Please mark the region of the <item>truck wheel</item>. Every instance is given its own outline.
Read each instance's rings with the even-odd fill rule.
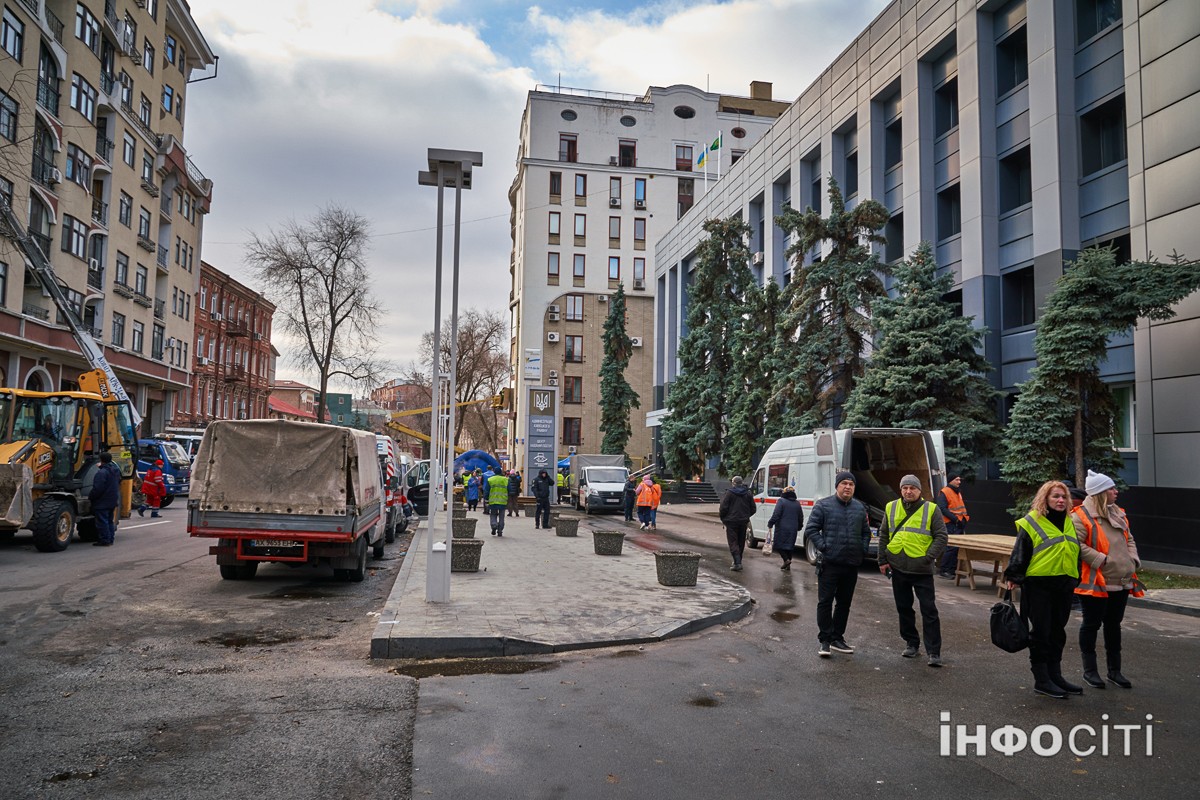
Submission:
[[[161,499],[160,504],[160,508],[165,508],[169,506],[174,501],[175,497],[174,495],[170,495],[168,494]]]
[[[77,523],[77,532],[81,541],[88,542],[93,542],[97,540],[96,524],[93,517],[88,519],[80,519]]]
[[[813,539],[810,538],[805,540],[805,552],[806,558],[811,565],[816,565],[817,561],[818,553]]]
[[[382,559],[385,552],[385,540],[381,539],[372,546],[372,557],[377,560]]]
[[[355,567],[351,569],[342,570],[342,576],[344,581],[351,582],[361,582],[366,578],[367,562],[367,541],[365,535],[360,537],[356,545],[356,552],[357,558]]]
[[[29,526],[33,534],[33,538],[36,549],[42,552],[58,552],[64,550],[69,546],[75,527],[75,512],[71,503],[61,498],[47,498],[37,505]]]
[[[256,574],[258,566],[258,562],[251,561],[232,565],[220,565],[219,569],[221,577],[226,580],[250,580],[254,578]]]

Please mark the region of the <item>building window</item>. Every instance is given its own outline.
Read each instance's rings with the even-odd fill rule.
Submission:
[[[640,249],[644,249],[646,241],[646,218],[635,218],[633,235],[635,248]]]
[[[647,186],[647,179],[643,178],[635,178],[634,183],[634,197],[635,203],[639,203],[644,206],[647,200],[647,196],[646,192]]]
[[[1002,96],[1025,84],[1028,79],[1028,55],[1026,27],[1022,26],[996,44],[997,95]]]
[[[144,348],[144,324],[138,321],[134,321],[132,326],[131,349],[135,352],[142,353]]]
[[[98,56],[100,52],[100,26],[98,21],[88,8],[81,3],[77,5],[75,27],[75,36]]]
[[[123,347],[126,322],[126,316],[120,313],[114,312],[112,320],[112,344],[117,347]]]
[[[12,207],[13,203],[14,184],[6,178],[0,176],[0,193],[7,201],[10,207]]]
[[[119,197],[119,211],[118,218],[121,223],[127,227],[131,227],[132,205],[132,197],[121,190]]]
[[[174,98],[174,91],[171,86],[164,84],[162,91],[162,107],[169,113],[173,112],[175,103]]]
[[[1080,146],[1082,165],[1082,175],[1087,176],[1126,160],[1126,125],[1124,95],[1121,95],[1082,115],[1080,119]]]
[[[151,215],[148,209],[144,207],[140,207],[139,226],[138,231],[139,237],[146,239],[150,239],[151,223]]]
[[[64,252],[68,252],[82,259],[86,257],[86,244],[88,232],[88,226],[83,222],[69,215],[63,215],[61,248]]]
[[[614,216],[609,218],[609,232],[610,246],[619,246],[619,242],[621,234],[621,218]]]
[[[74,144],[68,144],[66,151],[66,178],[90,191],[90,186],[92,163],[92,158]]]
[[[578,335],[569,335],[564,337],[565,347],[565,361],[579,363],[583,362],[583,337]]]
[[[1077,28],[1077,43],[1082,44],[1104,31],[1121,20],[1122,16],[1122,5],[1121,0],[1076,0]]]
[[[1114,447],[1118,450],[1125,451],[1136,451],[1136,396],[1134,384],[1123,384],[1110,387],[1114,409],[1112,438]]]
[[[148,152],[143,152],[143,161],[141,173],[142,180],[149,183],[153,183],[154,169],[154,157]]]
[[[154,75],[155,57],[155,51],[149,40],[144,40],[142,59],[143,66],[150,75]]]
[[[935,137],[941,137],[958,128],[958,106],[957,77],[948,80],[935,90]]]
[[[559,149],[559,161],[573,163],[577,161],[578,154],[577,147],[577,136],[574,134],[560,134]]]
[[[4,262],[0,262],[0,307],[6,307],[8,274],[8,264]]]
[[[174,65],[176,57],[176,49],[177,45],[176,40],[172,35],[167,35],[164,44],[164,62],[167,64]]]
[[[0,46],[17,61],[21,63],[23,54],[24,24],[6,7],[3,12],[3,19],[0,25]]]
[[[573,257],[573,278],[581,280],[585,278],[585,254],[575,254]]]
[[[583,377],[579,376],[565,376],[563,386],[563,403],[578,404],[583,402],[582,392],[583,386]]]
[[[90,121],[94,123],[97,95],[96,89],[81,76],[77,73],[73,73],[72,78],[70,101],[70,106]]]
[[[898,212],[890,217],[884,228],[884,236],[886,240],[884,248],[884,258],[887,263],[893,263],[903,258],[904,252],[903,214]]]
[[[610,281],[616,281],[620,280],[620,258],[616,256],[609,256],[608,277]]]
[[[938,240],[943,241],[961,233],[961,206],[959,185],[955,184],[937,193],[937,218]]]
[[[1002,325],[1005,330],[1030,326],[1035,323],[1035,305],[1034,268],[1031,266],[1007,273],[1002,276]]]
[[[136,152],[136,146],[134,137],[130,133],[126,132],[123,137],[123,146],[122,159],[130,168],[134,167]]]
[[[582,445],[581,434],[581,418],[563,417],[563,445]]]
[[[19,112],[19,104],[6,93],[0,90],[0,136],[15,143],[17,135]]]
[[[574,217],[574,236],[578,238],[582,238],[586,236],[586,214],[576,214]]]
[[[549,278],[557,279],[560,274],[560,254],[557,252],[549,252],[547,256],[547,273]],[[201,305],[204,305],[202,300]]]
[[[561,198],[562,188],[562,172],[550,172],[549,189],[549,193],[551,201],[555,201]]]
[[[903,132],[902,119],[898,118],[887,125],[884,132],[884,170],[888,171],[902,164],[902,150],[903,146],[902,137]]]
[[[675,145],[675,170],[680,171],[691,172],[693,167],[693,147],[690,145]]]
[[[620,139],[618,147],[618,163],[620,167],[627,168],[631,168],[636,167],[637,163],[636,154],[636,143],[634,140]]]
[[[115,261],[115,272],[114,279],[115,283],[124,286],[128,287],[128,274],[129,260],[127,255],[118,250]]]
[[[135,292],[144,296],[148,295],[148,269],[143,265],[137,263],[135,271],[135,282],[134,286]]]
[[[812,209],[819,212],[821,208],[823,198],[822,193],[822,184],[819,169],[819,161],[813,161],[811,166],[813,178],[810,185],[810,199],[809,204]]]
[[[140,97],[139,112],[138,116],[139,120],[145,128],[150,129],[151,125],[151,102],[143,93]]]
[[[163,360],[164,355],[165,333],[165,328],[155,323],[152,328],[151,357],[157,360]]]
[[[586,174],[575,174],[575,183],[574,194],[577,201],[584,200],[585,202],[587,195],[587,178]]]
[[[556,237],[560,235],[561,217],[560,212],[549,212],[548,219],[548,229],[550,237]]]
[[[584,299],[583,295],[575,294],[568,294],[565,298],[565,320],[568,321],[582,322],[584,318]]]
[[[846,155],[844,161],[844,196],[848,199],[855,197],[857,195],[859,178],[858,171],[858,162],[857,149]]]
[[[731,155],[731,166],[739,161],[745,154],[746,150],[736,149],[731,149],[730,153]]]
[[[633,263],[633,278],[635,282],[645,280],[645,258],[634,258]]]
[[[680,218],[691,208],[694,203],[694,179],[690,178],[678,178],[677,202],[678,208],[677,216]]]
[[[618,206],[622,195],[622,183],[620,177],[612,177],[610,180],[610,198],[615,201]]]
[[[1001,214],[1016,210],[1032,202],[1031,169],[1030,149],[1025,147],[999,161],[999,210]]]

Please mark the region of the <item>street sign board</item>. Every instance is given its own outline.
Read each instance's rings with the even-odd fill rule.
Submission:
[[[556,449],[558,425],[558,388],[547,386],[527,386],[524,408],[526,416],[526,490],[531,492],[532,481],[543,468],[553,477],[557,460]]]

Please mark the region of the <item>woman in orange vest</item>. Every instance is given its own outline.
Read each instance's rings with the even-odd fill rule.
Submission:
[[[1079,634],[1079,643],[1083,665],[1083,679],[1092,688],[1105,689],[1105,683],[1098,673],[1096,648],[1097,634],[1103,628],[1108,680],[1121,688],[1130,689],[1132,685],[1121,672],[1121,625],[1129,596],[1141,597],[1144,593],[1134,571],[1141,565],[1125,512],[1116,502],[1118,491],[1111,477],[1089,470],[1085,484],[1087,497],[1073,512],[1079,534],[1082,561],[1079,586],[1075,590],[1081,602],[1083,618]]]
[[[654,513],[659,505],[661,498],[661,488],[656,484],[651,476],[647,475],[643,479],[643,483],[637,487],[636,498],[639,519],[642,523],[639,529],[656,528]]]

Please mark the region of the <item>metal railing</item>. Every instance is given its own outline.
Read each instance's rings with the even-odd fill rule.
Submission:
[[[94,198],[92,205],[92,216],[93,220],[107,227],[108,223],[109,205],[98,198]]]
[[[39,78],[37,85],[37,104],[57,117],[59,113],[59,106],[61,94],[58,88],[59,81],[56,80],[52,82],[43,78]]]
[[[50,234],[44,234],[29,229],[29,236],[38,244],[42,251],[48,258],[51,251],[52,240]]]
[[[96,149],[98,157],[111,164],[112,162],[112,157],[115,147],[115,142],[107,137],[104,132],[97,130]]]
[[[88,286],[102,291],[104,287],[104,272],[103,267],[99,269],[89,269],[87,279]]]
[[[536,84],[535,88],[536,92],[568,95],[633,103],[648,103],[646,96],[623,93],[541,84]]]
[[[162,215],[168,219],[170,219],[172,215],[172,195],[164,193],[160,201],[160,211]]]
[[[46,21],[54,37],[58,43],[62,44],[63,40],[63,33],[64,25],[63,21],[54,14],[49,7],[44,8]]]
[[[165,318],[165,300],[155,300],[154,303],[153,314],[155,318],[160,320]]]
[[[38,5],[38,0],[20,0],[29,10],[35,17],[37,16],[39,11]]]
[[[138,232],[137,245],[148,252],[155,252],[157,248],[157,243],[150,239],[149,235],[141,232]]]
[[[160,189],[150,177],[143,177],[141,180],[141,187],[149,194],[153,197],[158,197],[160,193]]]
[[[168,248],[162,245],[158,245],[157,250],[157,266],[165,270],[168,270],[168,259],[169,253]]]
[[[30,303],[24,303],[22,307],[22,313],[27,316],[35,317],[44,321],[48,321],[50,314],[49,309]]]
[[[55,182],[55,168],[53,163],[40,155],[34,154],[32,161],[31,175],[32,179],[48,188],[53,188]]]

